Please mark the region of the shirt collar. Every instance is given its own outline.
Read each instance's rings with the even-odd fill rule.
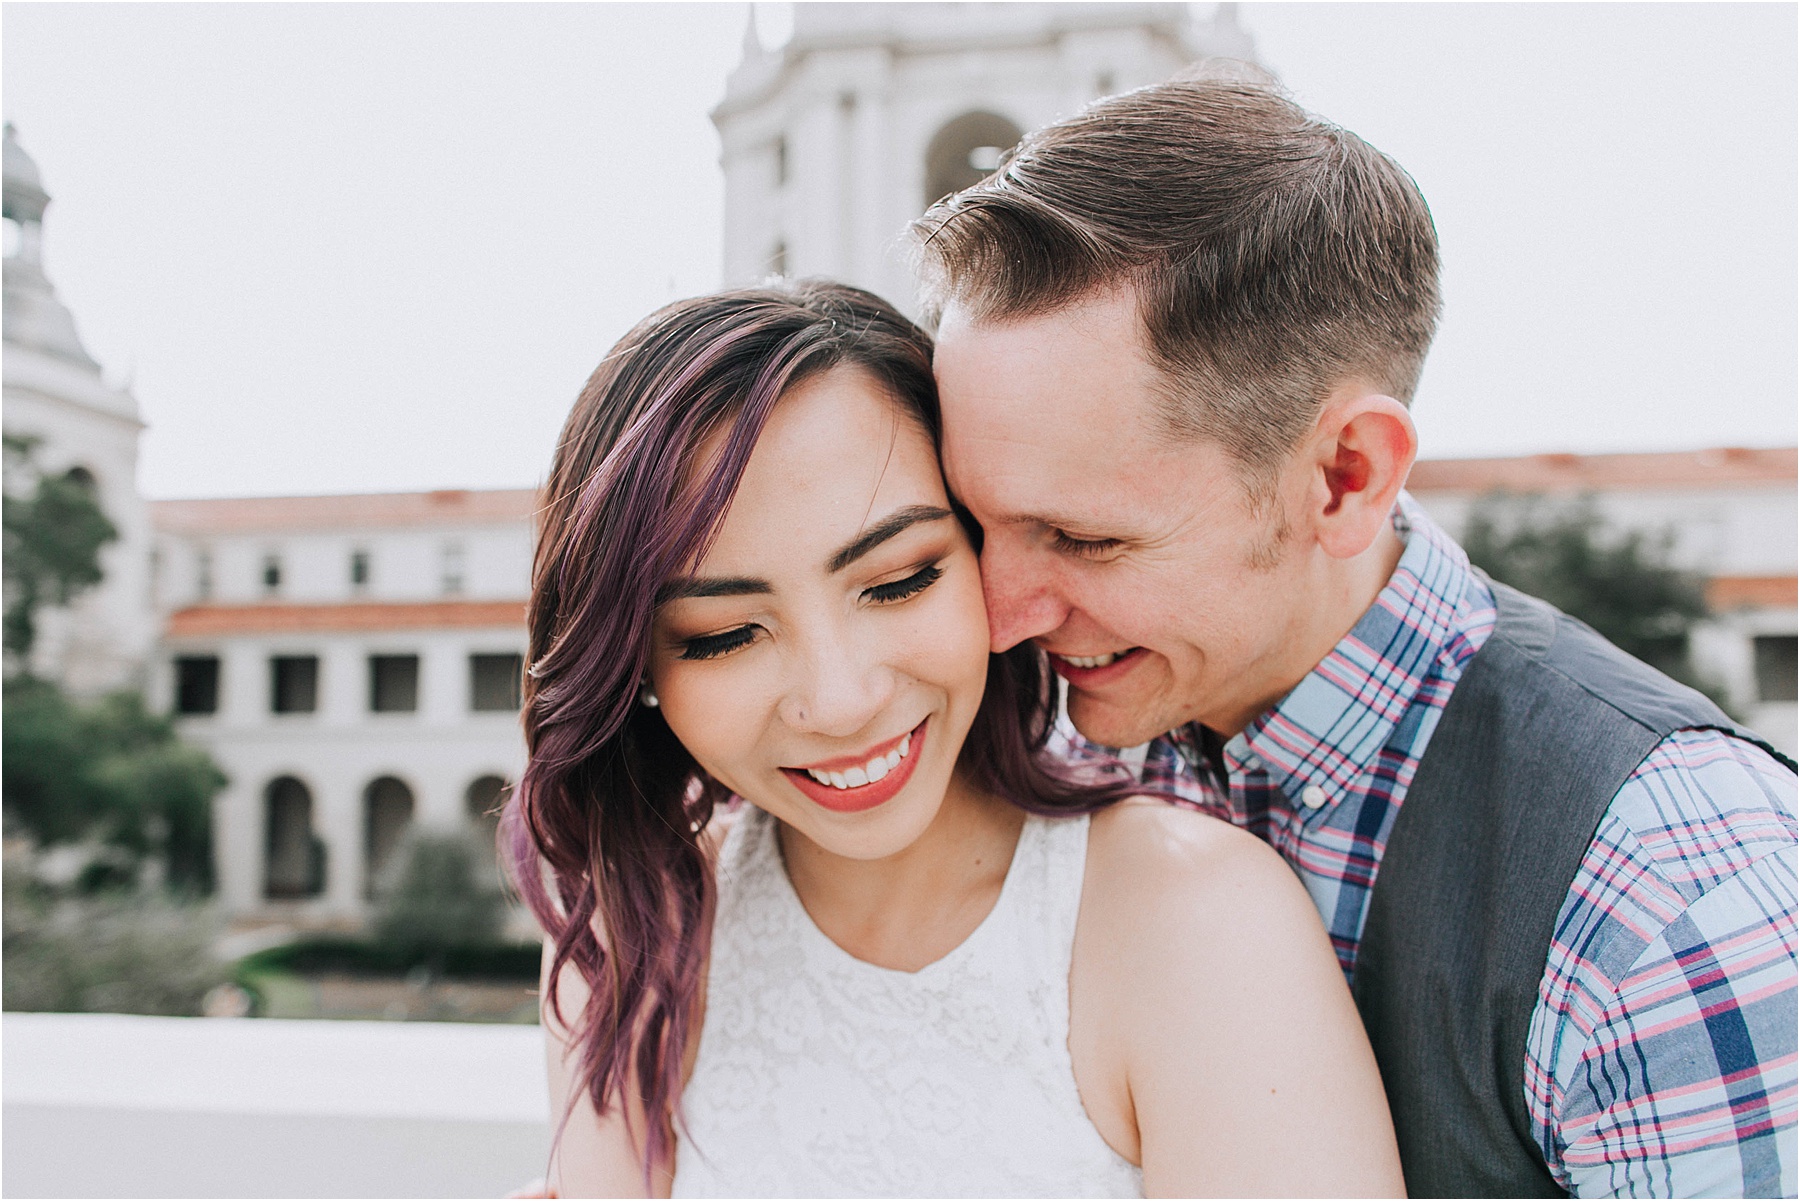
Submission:
[[[1321,811],[1345,796],[1366,789],[1380,749],[1391,741],[1402,719],[1440,659],[1456,676],[1492,628],[1492,594],[1471,569],[1466,553],[1403,491],[1392,519],[1406,546],[1391,579],[1356,625],[1282,701],[1223,746],[1226,767],[1233,775],[1259,764],[1291,800]]]

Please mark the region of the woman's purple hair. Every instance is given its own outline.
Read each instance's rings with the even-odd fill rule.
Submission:
[[[645,1171],[672,1166],[684,1056],[710,938],[715,883],[700,833],[728,792],[702,771],[656,710],[637,703],[660,585],[697,563],[715,537],[765,423],[781,395],[800,382],[837,366],[861,367],[938,442],[940,427],[929,336],[872,293],[821,280],[680,301],[654,313],[621,339],[590,377],[567,420],[542,497],[529,617],[530,644],[523,717],[529,763],[504,815],[502,837],[520,893],[555,944],[545,999],[559,1022],[558,976],[571,963],[590,987],[589,1001],[571,1030],[579,1052],[574,1075],[602,1114],[634,1079],[646,1114]],[[1043,753],[1053,722],[1055,690],[1043,653],[1026,644],[990,658],[986,690],[958,764],[970,783],[1039,814],[1083,813],[1140,790],[1127,783],[1081,782],[1059,772]],[[721,448],[703,470],[694,462],[698,447],[716,434]]]

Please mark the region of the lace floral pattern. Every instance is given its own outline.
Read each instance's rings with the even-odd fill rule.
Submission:
[[[913,974],[856,961],[817,929],[792,890],[781,861],[773,818],[749,807],[723,847],[705,1020],[695,1069],[682,1101],[687,1129],[680,1140],[674,1189],[676,1196],[1142,1196],[1141,1173],[1104,1143],[1080,1104],[1068,1048],[1068,970],[1085,863],[1087,820],[1028,818],[999,898],[985,922],[949,955]]]

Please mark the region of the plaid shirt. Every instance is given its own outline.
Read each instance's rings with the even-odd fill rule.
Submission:
[[[1562,906],[1530,1028],[1525,1070],[1526,1098],[1550,1173],[1574,1195],[1794,1195],[1796,1186],[1796,778],[1758,748],[1712,731],[1681,731],[1657,746],[1613,798]],[[1088,743],[1064,723],[1059,731],[1062,752],[1080,761],[1124,760],[1146,784],[1174,793],[1270,842],[1293,866],[1317,905],[1347,977],[1354,969],[1371,892],[1390,830],[1455,683],[1495,626],[1494,598],[1457,545],[1404,495],[1394,521],[1408,544],[1390,581],[1350,634],[1277,706],[1225,743],[1194,726],[1124,752]]]

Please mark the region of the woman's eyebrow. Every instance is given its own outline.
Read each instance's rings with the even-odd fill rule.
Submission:
[[[900,508],[869,527],[833,555],[828,563],[828,573],[838,573],[881,544],[916,524],[953,517],[950,509],[926,505],[913,505]]]
[[[658,606],[680,599],[725,597],[770,594],[774,591],[768,581],[747,577],[705,577],[681,576],[669,580],[658,589],[655,600]]]
[[[937,506],[915,505],[898,509],[870,527],[833,555],[828,564],[828,572],[835,573],[842,570],[881,544],[916,524],[952,517],[952,511]],[[681,576],[670,579],[658,589],[654,603],[659,606],[676,600],[773,594],[774,589],[767,580],[750,577],[712,577]]]

